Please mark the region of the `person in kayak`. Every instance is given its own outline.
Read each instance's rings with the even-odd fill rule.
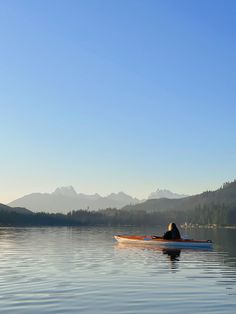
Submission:
[[[168,226],[168,231],[163,235],[163,239],[170,240],[174,240],[181,239],[180,233],[175,223],[170,223]]]

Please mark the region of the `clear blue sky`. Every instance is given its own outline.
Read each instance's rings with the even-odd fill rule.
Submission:
[[[202,192],[207,189],[215,189],[223,183],[236,177],[236,57],[236,1],[224,0],[141,0],[98,1],[44,0],[33,1],[1,0],[0,6],[0,202],[7,202],[25,194],[38,191],[49,192],[62,185],[73,185],[79,192],[104,194],[121,191],[143,198],[158,187],[189,194]]]

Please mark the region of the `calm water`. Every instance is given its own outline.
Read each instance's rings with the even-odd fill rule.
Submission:
[[[158,233],[153,229],[130,228],[0,228],[0,305],[1,313],[135,313],[218,313],[236,313],[236,230],[193,230],[185,232],[191,237],[213,239],[215,243],[214,249],[210,251],[200,251],[182,250],[178,252],[161,251],[156,248],[128,246],[118,246],[112,236],[117,233],[136,234],[153,234]]]

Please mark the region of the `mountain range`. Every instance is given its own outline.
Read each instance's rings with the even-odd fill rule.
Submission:
[[[103,209],[108,208],[115,208],[119,209],[127,205],[134,205],[144,201],[130,196],[122,192],[116,193],[112,193],[107,196],[103,197],[96,193],[96,194],[89,195],[81,193],[77,193],[71,185],[66,187],[62,187],[56,188],[55,192],[49,193],[34,193],[26,195],[13,201],[8,204],[9,206],[18,207],[25,207],[34,212],[44,211],[54,213],[52,212],[57,212],[66,213],[72,210],[84,209],[95,210]],[[153,199],[157,199],[165,197],[171,199],[176,198],[176,199],[187,196],[171,192],[172,191],[167,190],[163,190],[157,189],[157,191],[150,194],[148,198]]]
[[[8,204],[9,206],[18,207],[25,207],[35,212],[43,211],[48,212],[55,212],[66,213],[72,210],[85,209],[91,210],[95,210],[107,208],[121,208],[128,204],[135,204],[141,201],[128,195],[122,192],[117,193],[113,193],[105,197],[103,197],[98,194],[89,195],[81,193],[77,193],[71,185],[67,187],[63,187],[57,188],[54,192],[50,193],[34,193],[26,195],[13,201]]]
[[[123,208],[125,210],[131,210],[136,211],[140,210],[148,212],[175,211],[185,211],[192,210],[198,208],[202,208],[210,206],[223,206],[229,208],[236,208],[236,180],[232,182],[228,182],[224,184],[218,189],[214,191],[207,191],[200,194],[182,198],[178,199],[170,199],[166,198],[154,199],[149,199],[146,201],[138,204],[132,205],[128,205]]]
[[[42,212],[42,208],[38,207],[41,213],[34,213],[22,207],[9,207],[0,203],[0,226],[17,226],[28,225],[32,226],[49,225],[57,226],[62,225],[70,226],[79,225],[145,225],[162,224],[166,224],[170,221],[174,221],[180,224],[186,222],[193,224],[200,224],[205,225],[209,224],[222,225],[236,225],[236,180],[232,182],[223,184],[220,188],[214,191],[207,191],[203,193],[179,199],[169,199],[165,198],[157,199],[149,199],[140,203],[126,206],[120,209],[108,208],[97,212],[93,211],[74,210],[65,215],[59,214],[54,214],[51,210],[51,214]],[[50,195],[58,200],[69,199],[76,199],[81,194],[76,193],[71,186],[66,188],[60,188],[50,194],[46,194],[46,198]],[[109,199],[117,201],[123,196],[123,193],[114,193],[105,199]],[[91,196],[85,195],[84,197],[90,199],[96,199],[100,200],[101,197],[95,194]],[[33,193],[38,196],[45,195],[41,193]],[[126,200],[130,200],[129,196],[125,195]]]

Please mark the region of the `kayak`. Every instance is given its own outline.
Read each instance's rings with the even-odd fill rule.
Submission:
[[[155,245],[166,247],[170,247],[185,248],[185,247],[190,248],[194,247],[199,248],[212,248],[213,244],[211,240],[200,240],[186,239],[168,240],[161,238],[163,237],[149,236],[137,236],[121,235],[117,235],[113,237],[120,243],[129,243]]]

